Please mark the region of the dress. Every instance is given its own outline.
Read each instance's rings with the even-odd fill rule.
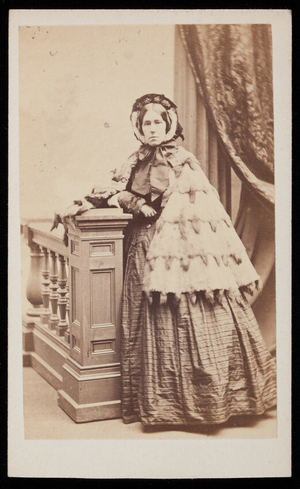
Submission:
[[[118,202],[125,210],[133,213],[134,219],[127,229],[125,240],[125,271],[123,292],[121,357],[122,379],[122,415],[125,423],[140,421],[144,425],[180,425],[215,424],[224,422],[231,416],[245,414],[261,414],[276,404],[276,374],[275,359],[268,351],[251,308],[244,294],[258,285],[258,277],[217,196],[192,154],[182,148],[173,152],[169,161],[172,175],[168,189],[152,204],[148,197],[131,193],[132,178],[140,157],[137,152],[134,162],[114,180],[123,186],[117,189]],[[158,211],[156,219],[145,218],[137,211],[144,202],[150,203]]]
[[[151,306],[142,289],[147,252],[155,231],[156,222],[150,228],[144,223],[139,223],[130,230],[127,261],[124,281],[122,335],[122,415],[125,423],[140,421],[145,425],[162,424],[190,424],[221,423],[227,420],[230,416],[242,414],[261,414],[276,403],[275,370],[275,361],[266,348],[250,305],[242,306],[224,295],[221,303],[211,304],[201,292],[195,304],[191,301],[190,294],[182,294],[179,303],[171,300],[167,303],[161,304],[154,300]]]

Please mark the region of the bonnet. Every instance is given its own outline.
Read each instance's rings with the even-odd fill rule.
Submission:
[[[141,143],[145,144],[145,138],[140,130],[138,122],[138,118],[143,107],[147,105],[152,103],[159,104],[165,109],[168,115],[170,122],[170,128],[165,137],[165,141],[169,141],[176,138],[180,137],[184,139],[182,132],[182,128],[178,121],[177,107],[174,102],[173,102],[162,94],[149,93],[137,99],[133,105],[131,114],[130,118],[133,130],[135,136]]]

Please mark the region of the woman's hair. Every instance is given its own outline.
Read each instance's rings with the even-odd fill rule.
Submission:
[[[169,116],[166,110],[161,104],[157,103],[151,103],[146,105],[141,109],[141,110],[137,118],[136,124],[138,129],[141,133],[142,134],[144,134],[142,129],[143,121],[145,114],[151,109],[158,113],[166,123],[166,133],[168,133],[171,127],[171,121]]]

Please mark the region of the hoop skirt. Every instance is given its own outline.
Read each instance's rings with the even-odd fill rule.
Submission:
[[[139,221],[128,228],[125,246],[126,259],[123,300],[122,337],[121,363],[122,367],[122,415],[125,423],[141,421],[143,425],[190,424],[213,424],[225,422],[230,416],[246,414],[259,415],[276,404],[276,374],[275,359],[268,351],[251,308],[246,300],[238,301],[225,292],[219,302],[211,303],[203,293],[197,294],[197,300],[191,300],[190,293],[182,293],[179,302],[169,298],[164,304],[154,299],[152,304],[143,290],[146,256],[155,233],[156,223],[149,225]]]

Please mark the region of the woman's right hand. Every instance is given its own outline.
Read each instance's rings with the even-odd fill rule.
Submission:
[[[157,213],[152,207],[146,204],[145,204],[141,207],[140,211],[144,214],[145,217],[152,217],[156,215]]]

